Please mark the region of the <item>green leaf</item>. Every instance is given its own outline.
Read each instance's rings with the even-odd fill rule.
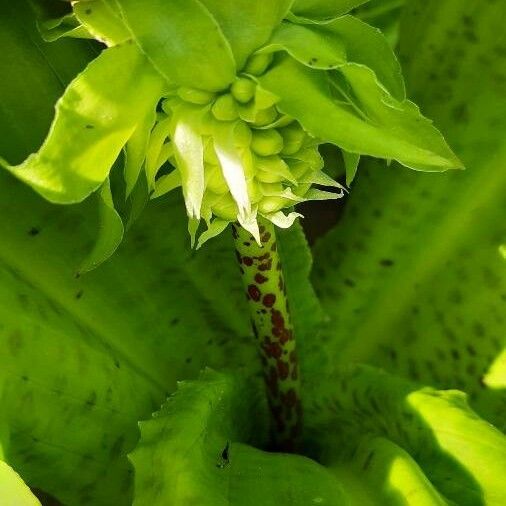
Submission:
[[[151,0],[147,2],[139,2],[135,0],[118,0],[128,25],[136,41],[155,67],[169,82],[173,82],[180,86],[196,87],[209,91],[219,91],[228,87],[235,78],[236,70],[234,59],[230,47],[217,22],[199,0],[172,0],[168,2],[161,0]]]
[[[386,496],[375,504],[388,504],[386,498],[394,499],[400,493],[405,495],[405,501],[414,499],[417,488],[419,493],[417,504],[446,504],[443,500],[464,506],[482,504],[500,506],[506,499],[502,470],[506,464],[506,436],[479,417],[468,407],[465,394],[456,390],[440,391],[427,387],[422,387],[368,366],[347,366],[334,371],[327,384],[322,384],[321,377],[313,375],[306,391],[306,405],[307,429],[318,441],[322,449],[321,460],[335,469],[345,488],[350,485],[344,478],[351,467],[368,479],[368,486],[378,486]],[[403,470],[387,460],[390,451],[400,455],[408,469],[408,479],[403,481],[399,475]]]
[[[95,38],[111,46],[124,43],[131,39],[131,35],[124,22],[116,5],[106,0],[81,0],[72,2],[72,8],[75,16],[86,30]]]
[[[85,28],[81,26],[72,9],[69,3],[58,2],[53,0],[29,0],[30,4],[37,16],[37,26],[44,40],[50,42],[55,41],[62,37],[92,38]]]
[[[370,0],[295,0],[292,8],[292,12],[297,15],[310,18],[317,19],[332,18],[346,14],[352,9],[369,1]]]
[[[0,136],[0,152],[2,156],[15,163],[19,163],[31,150],[37,148],[43,140],[48,128],[47,118],[54,113],[54,103],[63,91],[63,86],[82,70],[95,53],[87,42],[62,40],[49,44],[44,43],[36,29],[34,16],[26,1],[22,0],[14,4],[4,1],[0,6],[0,66],[9,78],[0,79],[0,94],[3,105],[0,109],[0,124],[7,132]],[[34,90],[37,90],[37,100],[34,100]]]
[[[163,90],[163,83],[134,45],[127,44],[106,50],[94,61],[71,83],[58,103],[56,115],[46,140],[38,153],[30,155],[20,166],[6,166],[14,175],[31,186],[47,199],[56,203],[80,202],[103,183],[123,146],[149,111],[154,108]]]
[[[404,170],[372,164],[360,174],[354,185],[341,222],[316,248],[314,283],[331,318],[328,356],[341,363],[368,362],[439,388],[456,388],[468,392],[473,409],[504,430],[505,368],[503,347],[506,324],[503,318],[506,289],[506,270],[498,249],[505,235],[506,214],[504,209],[506,148],[504,141],[506,109],[498,79],[506,70],[505,58],[498,58],[493,67],[482,61],[479,55],[492,53],[498,46],[496,35],[506,12],[504,4],[489,4],[478,12],[467,4],[449,0],[445,2],[419,2],[408,11],[403,30],[401,53],[408,65],[407,80],[413,94],[427,112],[436,118],[468,168],[465,172],[440,175],[416,175]],[[420,40],[432,39],[434,47],[421,49]],[[418,23],[421,15],[431,17],[431,24]],[[461,20],[471,17],[472,29],[463,25]],[[455,36],[447,38],[448,30],[455,30]],[[465,55],[458,59],[453,58],[454,53]]]
[[[109,179],[106,179],[98,193],[99,211],[99,230],[97,240],[92,250],[80,266],[79,270],[79,274],[92,270],[109,258],[116,250],[123,238],[124,229],[122,221],[119,215],[115,210],[111,192]]]
[[[254,1],[248,0],[201,0],[217,21],[230,45],[236,61],[237,68],[241,70],[251,54],[268,40],[274,28],[278,25],[288,12],[293,0],[258,0]]]
[[[267,426],[264,400],[258,398],[259,386],[256,382],[252,384],[238,378],[206,371],[198,381],[180,383],[177,391],[150,420],[141,423],[141,440],[130,457],[136,470],[135,505],[187,504],[251,506],[261,504],[266,506],[283,504],[301,506],[314,503],[341,505],[344,501],[339,483],[321,466],[302,456],[264,452],[246,444],[251,441],[258,443],[265,441]]]
[[[347,83],[338,79],[340,74],[329,76],[325,72],[312,70],[287,57],[281,60],[266,74],[259,79],[262,86],[280,97],[279,109],[299,120],[303,127],[315,137],[334,144],[349,152],[396,160],[409,167],[418,170],[439,171],[463,166],[451,151],[436,128],[420,114],[416,106],[409,101],[397,102],[378,85],[374,73],[366,67],[356,64],[345,64],[338,71],[346,78]],[[345,90],[348,82],[351,91]]]
[[[323,23],[308,22],[304,24],[284,22],[275,32],[268,45],[262,51],[272,51],[285,49],[300,62],[310,67],[318,69],[331,69],[338,68],[347,62],[365,65],[375,72],[377,79],[389,92],[392,96],[401,101],[405,99],[405,90],[400,66],[395,55],[381,32],[352,16],[343,16]]]
[[[345,166],[346,180],[346,185],[349,187],[355,178],[360,160],[360,155],[359,155],[342,150],[342,155],[344,162]]]
[[[6,506],[40,506],[40,503],[20,477],[8,464],[0,460],[0,485],[2,504]]]

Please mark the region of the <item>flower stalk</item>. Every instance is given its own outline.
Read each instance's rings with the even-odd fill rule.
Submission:
[[[232,228],[241,273],[251,316],[253,331],[255,335],[262,364],[268,402],[272,418],[272,440],[277,450],[286,451],[293,451],[297,448],[302,426],[302,413],[300,397],[300,388],[299,367],[293,326],[291,320],[289,304],[276,238],[275,228],[269,220],[261,219],[259,225],[261,245],[257,243],[252,235],[241,226],[234,224]]]

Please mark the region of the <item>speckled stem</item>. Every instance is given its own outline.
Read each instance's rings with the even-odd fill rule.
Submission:
[[[282,451],[295,451],[300,436],[302,415],[300,397],[299,368],[294,335],[279,254],[277,248],[276,238],[274,226],[265,220],[259,220],[262,246],[258,245],[253,237],[239,225],[233,225],[232,229],[236,247],[237,256],[249,306],[253,330],[256,337],[267,390],[267,396],[272,416],[272,436],[275,447]]]

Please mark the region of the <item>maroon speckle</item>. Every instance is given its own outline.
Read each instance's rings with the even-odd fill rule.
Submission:
[[[267,307],[272,307],[276,301],[276,296],[270,292],[263,297],[263,305]]]
[[[289,375],[289,365],[285,362],[279,360],[276,362],[278,374],[280,379],[283,380],[287,379]]]
[[[259,262],[263,262],[261,261],[266,260],[269,258],[270,258],[270,253],[267,252],[266,254],[259,256],[253,258],[256,258]]]
[[[256,285],[252,284],[248,286],[248,293],[252,300],[257,301],[261,300],[260,299],[261,293],[259,289]]]
[[[254,278],[257,283],[261,284],[267,281],[269,279],[260,273],[257,273]]]
[[[250,242],[243,242],[243,245],[248,247],[252,244]]]
[[[283,328],[285,323],[282,314],[279,310],[273,309],[271,312],[271,321],[274,327],[279,328]]]
[[[245,266],[251,266],[253,263],[253,259],[250,257],[243,257],[242,260]]]
[[[268,357],[271,357],[276,359],[280,358],[282,354],[282,350],[281,346],[277,343],[269,343],[271,344],[267,344],[263,345],[263,349],[265,353]]]
[[[260,225],[259,230],[260,234],[263,234],[265,231],[265,227],[262,225]]]
[[[272,259],[269,259],[267,262],[259,265],[258,268],[259,271],[266,271],[271,269],[272,267]]]
[[[261,236],[261,242],[263,243],[267,243],[271,237],[271,235],[268,231]]]

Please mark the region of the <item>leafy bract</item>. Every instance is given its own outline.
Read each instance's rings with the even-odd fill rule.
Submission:
[[[268,45],[260,51],[264,52],[284,49],[300,62],[312,68],[319,69],[333,69],[338,68],[348,62],[364,65],[373,70],[378,80],[389,92],[395,98],[401,101],[405,99],[405,92],[401,69],[396,57],[385,38],[380,31],[352,16],[347,15],[320,24],[312,22],[300,23],[284,22],[274,33]]]
[[[159,72],[170,82],[174,82],[180,86],[196,87],[210,91],[217,91],[227,88],[233,81],[236,71],[235,62],[228,42],[216,21],[208,10],[197,0],[173,0],[169,2],[159,0],[143,3],[133,0],[118,0],[126,21],[136,41]]]
[[[293,1],[294,0],[259,0],[255,1],[247,0],[201,0],[219,24],[221,29],[229,43],[235,58],[237,69],[241,70],[249,56],[266,42],[274,29],[285,16]]]
[[[95,60],[71,83],[58,103],[56,115],[46,140],[38,152],[29,156],[20,166],[6,166],[14,175],[30,185],[48,200],[58,203],[80,202],[103,183],[122,148],[149,111],[155,108],[164,86],[163,81],[133,44],[127,44],[106,50]]]
[[[506,108],[497,79],[505,67],[503,58],[493,66],[486,64],[479,55],[492,52],[498,45],[496,36],[505,13],[505,4],[488,4],[477,12],[466,4],[451,0],[446,2],[418,2],[406,14],[401,46],[407,68],[407,81],[416,97],[444,130],[469,169],[461,173],[438,175],[415,175],[397,168],[372,165],[356,181],[342,221],[317,247],[314,283],[331,318],[328,356],[341,363],[366,362],[376,364],[398,374],[442,388],[458,388],[469,393],[471,404],[478,412],[503,429],[505,400],[504,361],[506,270],[498,249],[504,238],[506,176],[501,168],[506,161],[505,129]],[[433,48],[421,49],[420,40],[432,39]],[[431,18],[431,24],[419,23],[420,11]],[[455,30],[455,36],[447,38],[447,30]],[[461,22],[464,18],[469,25],[467,29]]]
[[[368,68],[359,64],[349,63],[340,67],[339,72],[330,75],[322,71],[316,72],[289,58],[284,58],[259,80],[261,85],[280,97],[279,108],[284,112],[297,118],[306,130],[319,139],[335,144],[348,152],[371,155],[380,158],[394,159],[413,169],[435,171],[461,167],[461,163],[450,150],[441,135],[428,119],[422,116],[415,105],[407,100],[398,102],[379,86],[373,72]],[[290,86],[291,82],[297,82],[297,86]],[[352,90],[347,91],[347,83]]]
[[[295,0],[292,9],[294,14],[310,18],[320,19],[331,18],[346,14],[352,9],[369,1],[370,0]]]
[[[266,453],[246,444],[251,441],[258,444],[266,440],[267,425],[266,406],[258,396],[259,384],[251,384],[238,378],[206,371],[198,381],[180,383],[177,391],[150,420],[141,423],[141,440],[130,456],[136,471],[135,505],[166,505],[195,504],[251,506],[261,504],[266,506],[283,504],[290,506],[322,503],[337,506],[345,503],[339,484],[328,470],[307,458],[295,455]]]
[[[115,3],[107,0],[79,0],[72,3],[72,9],[76,18],[89,33],[93,37],[110,46],[127,42],[131,38],[131,34],[127,28]]]

